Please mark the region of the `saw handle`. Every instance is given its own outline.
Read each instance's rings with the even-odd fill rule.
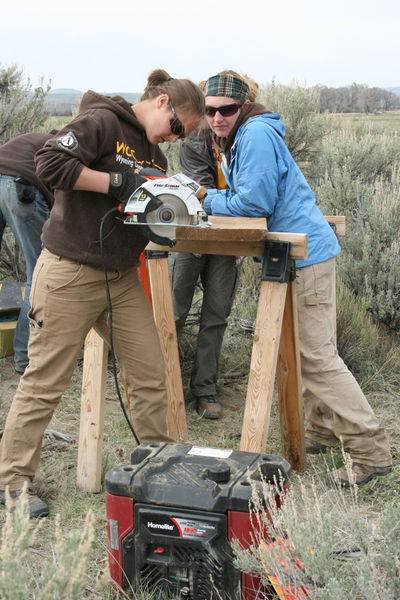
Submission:
[[[125,173],[110,173],[110,184],[109,195],[116,196],[116,192],[111,188],[120,188],[125,183],[126,186],[126,179],[130,183],[133,181],[139,183],[129,190],[128,199],[132,194],[137,189],[148,180],[167,178],[164,172],[156,168],[150,167],[146,167],[141,170],[139,174],[127,172]],[[118,199],[122,200],[118,206],[118,210],[120,213],[124,213],[124,209],[128,200],[125,201],[120,197]],[[122,197],[122,190],[117,192]]]
[[[129,171],[121,173],[110,172],[110,180],[108,192],[108,196],[119,202],[124,203],[138,187],[144,183],[147,180],[139,174]]]

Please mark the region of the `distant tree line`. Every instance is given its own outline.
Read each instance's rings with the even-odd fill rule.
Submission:
[[[353,83],[352,85],[336,88],[324,86],[318,86],[315,88],[318,94],[319,100],[319,111],[322,113],[373,113],[400,109],[400,96],[390,91],[376,87],[370,87],[365,84],[361,84]]]
[[[79,105],[81,94],[74,91],[69,94],[50,94],[50,82],[45,82],[42,77],[37,86],[33,88],[30,79],[25,77],[23,71],[17,65],[3,66],[0,62],[0,145],[16,135],[23,133],[42,130],[49,115],[72,115]],[[278,85],[274,81],[259,90],[259,99],[272,110],[274,103],[288,103],[288,108],[292,101],[293,89],[297,89],[304,101],[302,106],[297,102],[298,113],[289,110],[289,114],[297,114],[296,119],[301,119],[301,115],[318,112],[323,113],[370,113],[400,109],[400,95],[384,89],[356,83],[346,87],[335,88],[324,86],[318,86],[308,89],[298,85],[290,86]],[[301,132],[298,140],[292,139],[293,151],[303,152],[305,132]],[[139,94],[132,93],[123,95],[129,102],[135,102]],[[296,160],[301,159],[296,153]]]

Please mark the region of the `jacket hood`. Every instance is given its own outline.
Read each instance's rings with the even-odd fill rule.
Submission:
[[[262,120],[275,130],[275,131],[280,137],[284,138],[285,134],[285,127],[283,123],[280,119],[280,114],[270,113],[268,114],[263,114],[258,116],[257,118]]]
[[[141,127],[137,119],[132,110],[130,103],[120,96],[115,96],[111,97],[100,94],[90,90],[83,95],[80,105],[79,110],[80,113],[90,110],[105,109],[113,111],[118,117],[135,125]]]
[[[284,126],[280,119],[280,115],[271,113],[264,105],[257,103],[249,103],[243,105],[241,112],[232,130],[226,138],[221,138],[214,135],[212,136],[218,148],[224,152],[228,163],[230,160],[230,151],[235,141],[236,135],[241,126],[251,119],[260,118],[271,120],[271,124],[280,136],[284,138],[285,130]]]

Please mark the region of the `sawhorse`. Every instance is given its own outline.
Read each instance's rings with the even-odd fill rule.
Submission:
[[[277,374],[280,413],[282,454],[298,472],[305,468],[304,424],[298,342],[296,298],[293,281],[270,281],[261,281],[241,439],[240,449],[261,453],[265,451],[268,433],[275,378]],[[173,248],[161,247],[151,243],[147,247],[150,252],[163,252],[172,251],[249,256],[264,256],[266,241],[290,243],[290,259],[306,258],[307,251],[307,234],[272,233],[267,231],[265,218],[210,217],[213,226],[209,228],[177,227],[177,243]],[[78,459],[78,486],[83,490],[95,492],[100,490],[101,456],[104,421],[104,405],[107,356],[107,344],[92,330],[86,339],[83,374],[80,433]],[[169,404],[167,423],[169,433],[180,442],[187,439],[186,416],[167,260],[163,253],[159,258],[147,260],[152,305],[165,362]],[[336,217],[336,228],[344,226],[344,218]]]

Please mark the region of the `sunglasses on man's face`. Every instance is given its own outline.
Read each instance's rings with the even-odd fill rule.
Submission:
[[[218,107],[208,106],[205,107],[205,115],[211,118],[215,117],[216,113],[219,112],[222,117],[227,117],[232,116],[237,113],[240,109],[242,105],[235,103],[230,104]]]
[[[173,114],[173,116],[170,120],[170,124],[171,134],[176,135],[181,139],[185,137],[185,128],[181,121],[179,119],[176,113],[171,101],[169,101],[169,105],[171,110]]]

